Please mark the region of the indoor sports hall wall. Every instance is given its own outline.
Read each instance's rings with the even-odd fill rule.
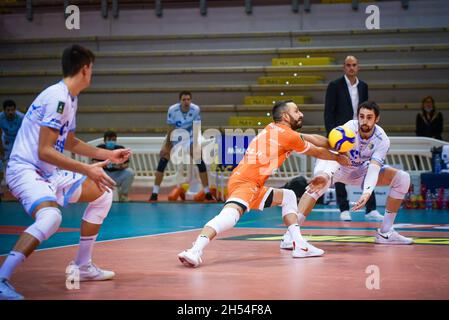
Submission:
[[[312,4],[311,13],[305,13],[301,5],[299,13],[293,13],[290,5],[274,6],[253,6],[253,12],[250,16],[245,13],[243,2],[240,7],[208,7],[207,16],[201,16],[199,8],[164,9],[162,18],[156,17],[154,10],[149,7],[138,9],[121,9],[118,18],[113,18],[111,13],[106,20],[101,17],[100,10],[89,11],[80,6],[81,14],[80,29],[68,31],[65,27],[65,20],[62,10],[55,12],[51,12],[35,9],[33,22],[27,21],[23,13],[0,15],[0,38],[33,38],[56,37],[87,36],[141,35],[199,34],[222,33],[267,32],[283,31],[344,30],[365,29],[365,22],[367,15],[364,10],[370,3],[375,4],[379,7],[381,15],[380,28],[406,28],[447,27],[449,11],[448,0],[411,0],[407,10],[402,9],[400,1],[375,2],[361,3],[358,11],[352,10],[350,3],[334,4]]]

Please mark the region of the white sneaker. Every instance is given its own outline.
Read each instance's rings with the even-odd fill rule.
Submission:
[[[292,252],[292,257],[295,258],[303,258],[310,257],[321,256],[324,254],[324,250],[315,247],[309,243],[308,244],[307,242],[305,247],[293,245],[294,248]]]
[[[341,212],[340,216],[340,220],[346,221],[350,221],[352,220],[350,212],[348,210],[344,210],[346,211]]]
[[[288,231],[284,234],[282,239],[280,243],[280,249],[289,250],[293,250],[293,241],[290,234],[288,230],[286,230]]]
[[[101,269],[94,264],[90,260],[87,265],[81,266],[76,265],[75,262],[71,261],[66,271],[66,276],[77,277],[79,274],[79,281],[102,281],[111,279],[115,276],[115,272]]]
[[[187,267],[191,267],[195,268],[199,266],[202,262],[201,255],[202,257],[202,252],[198,250],[188,249],[178,254],[179,261],[180,260],[183,264],[183,265]]]
[[[365,218],[366,220],[383,221],[383,217],[377,210],[373,210],[366,214],[365,213]]]
[[[10,284],[8,280],[4,278],[0,278],[0,300],[23,300],[24,298],[23,296],[16,292],[15,288]]]
[[[393,244],[404,245],[408,245],[413,243],[413,239],[412,238],[408,238],[401,235],[392,228],[391,230],[386,233],[381,233],[379,228],[378,230],[377,228],[377,232],[375,236],[375,243],[382,244]]]

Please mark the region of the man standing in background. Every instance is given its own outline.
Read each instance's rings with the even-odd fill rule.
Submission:
[[[364,82],[358,79],[357,75],[359,70],[359,66],[357,58],[353,56],[346,56],[344,63],[344,76],[329,83],[326,93],[325,104],[324,118],[327,135],[334,128],[345,123],[350,120],[357,119],[357,107],[363,102],[368,100],[368,85]],[[335,184],[337,203],[341,212],[340,219],[346,221],[352,220],[349,210],[349,203],[345,184],[339,182]],[[365,218],[371,220],[382,221],[383,217],[376,209],[376,201],[374,191],[366,205],[366,211]]]
[[[24,114],[19,111],[17,111],[15,102],[12,100],[5,100],[3,103],[3,112],[0,113],[0,133],[1,137],[0,144],[0,170],[1,168],[0,177],[0,202],[3,195],[3,187],[5,184],[4,179],[6,167],[8,162],[15,139],[23,120]]]
[[[199,137],[193,137],[193,127],[195,122],[199,123],[201,122],[200,107],[192,102],[192,93],[188,91],[182,91],[179,95],[179,102],[169,107],[167,115],[168,132],[165,140],[160,152],[160,157],[157,169],[155,173],[155,181],[149,201],[154,202],[158,201],[159,190],[164,177],[164,171],[170,159],[170,153],[175,144],[182,143],[181,141],[171,141],[171,133],[176,129],[182,129],[187,130],[190,134],[190,139],[186,142],[190,143],[187,147],[192,154],[194,139],[198,142]],[[201,161],[197,166],[199,171],[199,175],[204,189],[194,196],[196,201],[212,201],[214,200],[209,188],[208,178],[206,165],[202,158]],[[184,193],[183,187],[177,186],[172,192],[172,194],[176,194],[175,198]]]

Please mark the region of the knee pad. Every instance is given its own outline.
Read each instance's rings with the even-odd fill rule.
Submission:
[[[90,202],[84,213],[83,218],[84,221],[94,224],[102,224],[108,213],[111,207],[113,198],[113,192],[104,192],[101,196],[94,201]]]
[[[207,170],[206,166],[203,160],[202,159],[200,164],[197,164],[197,166],[199,170],[200,173],[206,172]]]
[[[408,192],[410,184],[410,176],[407,172],[400,170],[399,170],[393,178],[390,184],[390,188],[389,195],[391,198],[398,199],[404,199],[406,193]]]
[[[329,178],[327,183],[325,187],[318,191],[313,193],[311,193],[308,191],[306,191],[306,195],[307,194],[313,198],[313,199],[318,200],[327,190],[330,187],[331,183],[331,179]]]
[[[57,231],[61,223],[62,219],[61,212],[58,208],[52,207],[46,207],[39,210],[36,214],[36,219],[34,223],[24,231],[39,240],[39,242],[46,240]]]
[[[288,214],[298,214],[298,210],[296,194],[292,190],[286,189],[282,189],[283,193],[283,199],[281,204],[282,210],[282,217],[286,216]]]
[[[235,226],[235,225],[238,221],[240,217],[240,214],[238,210],[234,208],[223,208],[221,212],[205,225],[215,230],[217,234],[218,234],[230,229]]]
[[[157,171],[162,172],[164,172],[167,165],[169,161],[169,160],[163,157],[161,157],[159,161],[158,168],[157,166]]]

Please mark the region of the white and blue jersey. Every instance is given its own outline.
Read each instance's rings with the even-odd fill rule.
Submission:
[[[377,161],[380,165],[384,164],[386,157],[388,151],[390,146],[390,140],[383,129],[379,126],[375,125],[374,131],[370,138],[366,139],[362,139],[359,132],[359,127],[358,120],[351,120],[343,125],[354,131],[356,135],[355,144],[351,151],[350,150],[349,155],[351,162],[351,166],[348,168],[356,168],[361,166],[368,165],[371,160]]]
[[[183,112],[181,108],[181,103],[177,103],[169,107],[167,114],[167,124],[174,126],[177,129],[183,129],[188,131],[190,136],[190,143],[192,143],[193,131],[193,126],[195,122],[201,122],[200,110],[200,106],[190,103],[189,111]],[[172,141],[173,145],[179,142],[177,141]]]
[[[361,185],[367,172],[371,160],[375,160],[382,166],[384,166],[386,156],[390,146],[390,140],[383,129],[379,126],[377,124],[371,137],[367,139],[362,139],[359,132],[359,125],[358,120],[351,120],[343,125],[354,131],[356,135],[355,144],[351,151],[349,153],[349,157],[351,162],[351,166],[342,166],[336,161],[323,160],[317,159],[314,171],[315,174],[322,171],[327,172],[333,175],[333,182],[341,182],[350,185]]]
[[[24,117],[24,114],[16,110],[13,120],[9,120],[4,112],[0,112],[0,128],[2,131],[2,136],[1,136],[3,148],[5,152],[5,160],[9,159],[9,154],[11,153],[15,139],[20,128]]]
[[[54,147],[57,151],[63,153],[68,132],[75,130],[76,126],[77,97],[72,97],[65,83],[61,80],[60,82],[49,87],[42,92],[33,102],[29,108],[25,116],[21,127],[18,132],[10,158],[10,166],[17,164],[28,165],[40,170],[45,175],[51,175],[57,168],[53,165],[40,160],[38,154],[39,136],[40,128],[43,126],[59,130],[59,136]]]
[[[6,171],[6,181],[12,193],[23,205],[27,213],[31,215],[41,202],[52,201],[62,206],[78,201],[81,191],[81,187],[86,177],[78,173],[62,170],[51,164],[40,160],[38,154],[40,127],[49,127],[60,131],[54,147],[57,151],[63,153],[68,133],[75,130],[76,124],[75,118],[77,109],[77,98],[70,95],[68,88],[62,80],[60,82],[47,88],[35,99],[25,115],[22,125],[18,132]]]

